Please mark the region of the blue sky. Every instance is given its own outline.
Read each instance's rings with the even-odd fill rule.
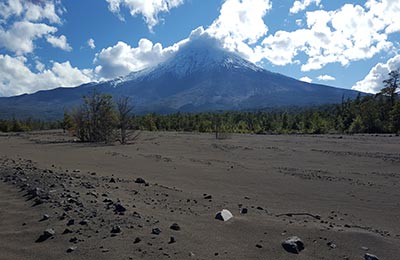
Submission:
[[[304,81],[360,90],[373,93],[381,89],[381,83],[389,71],[400,67],[399,41],[400,37],[400,1],[396,0],[295,0],[107,0],[68,1],[64,0],[0,0],[0,96],[10,96],[63,86],[72,87],[87,82],[111,79],[161,62],[174,54],[183,42],[188,41],[192,31],[208,34],[217,39],[223,47],[271,71],[281,73]]]

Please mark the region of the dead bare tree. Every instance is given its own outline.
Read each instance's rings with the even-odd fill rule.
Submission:
[[[130,128],[131,124],[131,115],[133,108],[130,104],[130,98],[128,97],[121,97],[117,102],[117,108],[120,132],[120,140],[121,144],[126,144],[127,140],[127,130]]]

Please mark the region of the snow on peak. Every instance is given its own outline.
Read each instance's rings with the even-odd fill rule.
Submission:
[[[236,54],[223,49],[218,40],[205,33],[199,36],[192,37],[186,42],[182,44],[177,52],[167,60],[161,63],[156,66],[147,68],[140,71],[134,72],[126,76],[115,79],[110,83],[115,87],[124,81],[138,80],[142,80],[146,78],[156,78],[166,73],[168,73],[180,78],[199,72],[211,72],[220,69],[239,69],[255,71],[262,71],[265,70],[252,63],[242,58]]]

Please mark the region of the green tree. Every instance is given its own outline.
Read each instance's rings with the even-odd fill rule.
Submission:
[[[75,125],[75,133],[80,140],[84,142],[111,142],[114,137],[113,133],[116,125],[116,116],[114,104],[110,95],[100,93],[95,91],[89,96],[83,96],[84,103],[71,114]]]
[[[354,120],[350,126],[349,131],[351,133],[360,133],[364,131],[362,118],[361,117],[359,114]]]
[[[400,132],[400,101],[397,101],[394,105],[391,111],[390,112],[390,121],[391,131],[395,133],[396,133]]]
[[[61,124],[61,125],[63,129],[64,133],[65,133],[66,130],[70,130],[73,126],[73,120],[70,114],[65,111],[64,112],[63,120]]]
[[[388,97],[390,101],[391,106],[393,106],[397,95],[396,91],[399,86],[400,77],[400,73],[399,70],[393,70],[388,74],[389,78],[383,81],[384,85],[384,87],[378,94],[378,95],[382,95]]]

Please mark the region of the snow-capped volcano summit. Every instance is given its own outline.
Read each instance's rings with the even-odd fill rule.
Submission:
[[[198,111],[227,110],[257,109],[280,106],[301,106],[341,102],[342,96],[352,98],[359,93],[354,91],[307,83],[279,74],[267,71],[233,53],[223,49],[216,40],[206,35],[202,35],[190,39],[181,45],[178,50],[163,62],[155,66],[110,81],[93,84],[88,84],[73,88],[60,88],[52,90],[38,92],[34,94],[8,98],[0,98],[0,112],[12,111],[15,116],[25,115],[52,118],[61,116],[64,110],[76,105],[82,101],[82,97],[95,89],[102,92],[111,94],[116,98],[123,96],[128,96],[132,98],[136,113],[154,112],[167,113],[179,111],[193,112]]]
[[[197,37],[181,45],[179,50],[165,61],[155,66],[141,70],[142,71],[133,72],[126,76],[119,78],[118,83],[120,83],[141,78],[156,78],[166,73],[173,74],[176,78],[181,78],[200,72],[214,72],[223,69],[246,69],[254,71],[261,71],[263,69],[248,61],[242,58],[238,55],[232,52],[229,52],[223,49],[218,41],[208,36],[203,36],[201,37]]]
[[[223,68],[228,69],[247,69],[255,71],[263,70],[254,64],[245,60],[236,54],[225,50],[219,46],[217,41],[211,38],[201,37],[193,40],[182,46],[176,54],[163,63],[159,65],[157,69],[161,71],[173,71],[178,75],[182,77],[200,71],[211,71]]]

